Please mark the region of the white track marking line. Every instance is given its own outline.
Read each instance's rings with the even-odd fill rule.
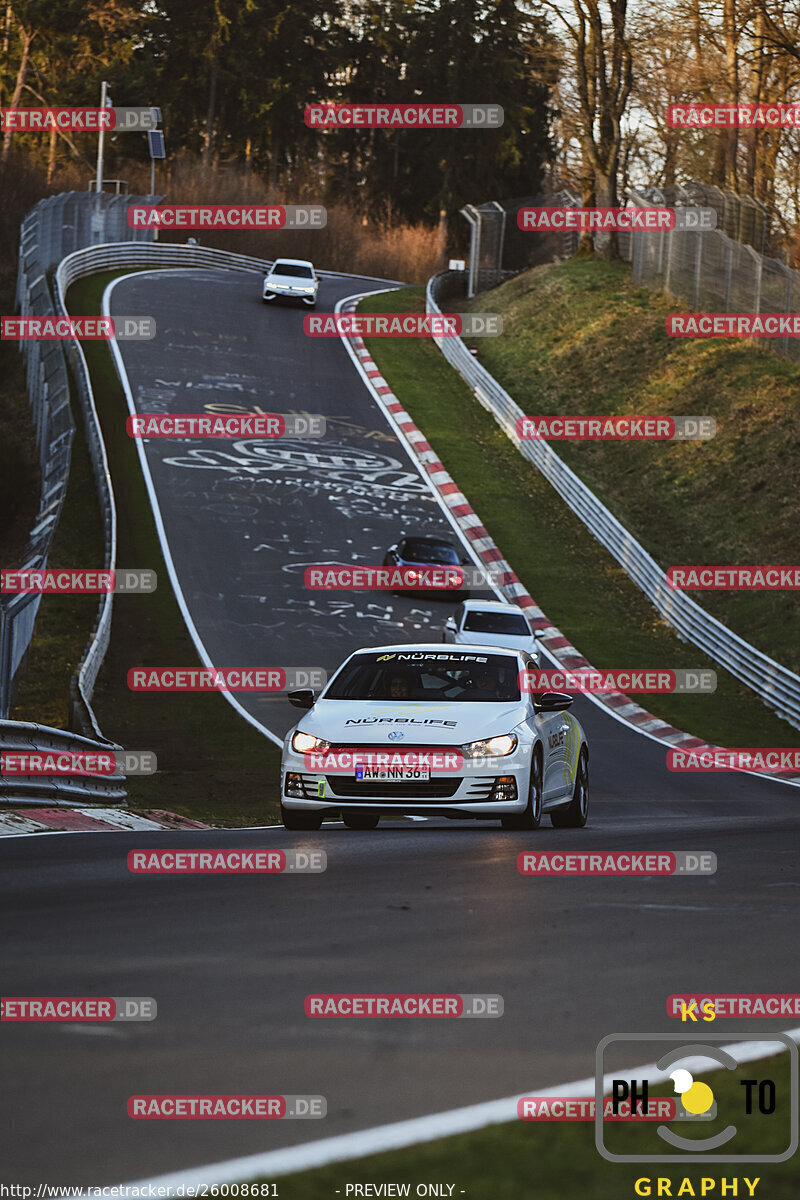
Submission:
[[[212,1185],[250,1181],[262,1176],[272,1178],[412,1146],[517,1120],[517,1101],[528,1095],[554,1097],[582,1095],[594,1097],[595,1079],[590,1078],[518,1095],[310,1142],[304,1144],[242,1157],[197,1168],[191,1168],[127,1184],[131,1188]],[[721,1046],[740,1064],[771,1056],[777,1044],[765,1039]],[[670,1067],[661,1072],[652,1064],[617,1070],[604,1075],[604,1090],[610,1087],[612,1079],[621,1077],[638,1078],[647,1077],[652,1084],[668,1080]],[[685,1064],[694,1076],[720,1069],[701,1057],[688,1057]],[[799,1028],[779,1031],[800,1042]],[[684,1040],[677,1033],[676,1041]]]

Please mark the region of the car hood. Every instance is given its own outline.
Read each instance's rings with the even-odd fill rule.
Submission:
[[[282,286],[289,286],[308,287],[313,286],[315,281],[309,278],[302,278],[295,276],[291,276],[276,274],[269,274],[266,278],[271,283],[276,283]]]
[[[466,632],[461,631],[458,635],[458,644],[492,646],[537,652],[538,648],[532,635],[520,635],[522,636]]]
[[[509,733],[525,718],[525,701],[503,703],[479,702],[407,704],[360,701],[321,700],[297,724],[303,731],[337,744],[382,745],[424,745],[451,746]],[[404,735],[396,738],[388,736],[394,733]]]

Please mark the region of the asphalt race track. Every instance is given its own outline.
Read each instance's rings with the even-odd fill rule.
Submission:
[[[227,410],[322,414],[328,425],[325,439],[151,440],[144,445],[175,566],[189,611],[213,663],[221,667],[335,667],[354,648],[392,641],[438,640],[454,603],[382,593],[310,593],[303,584],[306,566],[324,564],[380,565],[386,548],[405,532],[453,533],[429,488],[369,396],[339,338],[307,338],[301,326],[306,309],[266,306],[260,299],[259,276],[233,271],[170,271],[137,275],[115,285],[111,313],[144,312],[156,318],[158,334],[153,342],[130,342],[121,347],[137,411],[181,413]],[[285,700],[258,693],[239,693],[238,700],[252,714],[282,736],[298,715]],[[339,278],[322,279],[317,310],[330,312],[341,297],[386,286],[385,282]]]
[[[48,835],[0,840],[4,995],[155,996],[159,1018],[150,1024],[1,1024],[3,1174],[15,1183],[113,1184],[584,1078],[592,1073],[596,1043],[609,1032],[676,1031],[666,1015],[666,997],[674,992],[800,990],[797,954],[800,796],[795,788],[738,776],[677,776],[665,770],[665,749],[578,699],[574,709],[587,730],[591,752],[591,809],[586,830],[509,833],[490,823],[388,820],[375,832],[353,832],[335,824],[311,835],[269,830]],[[385,640],[437,636],[450,605],[395,597],[318,597],[310,610],[299,567],[317,561],[370,562],[409,525],[441,533],[448,525],[369,397],[339,340],[307,340],[297,311],[262,308],[256,278],[233,272],[141,274],[115,288],[112,312],[155,315],[160,338],[123,347],[134,395],[141,411],[198,412],[209,402],[323,413],[334,422],[336,447],[304,443],[288,458],[250,446],[151,441],[147,453],[174,561],[193,620],[215,665],[333,665],[352,648]],[[126,851],[143,846],[325,848],[329,867],[325,875],[249,877],[131,876]],[[523,878],[516,870],[516,853],[529,848],[715,851],[718,873],[699,878]],[[305,995],[318,992],[500,992],[506,1014],[499,1020],[311,1021],[303,1013]],[[132,1093],[322,1093],[329,1103],[326,1121],[131,1121],[124,1106]],[[280,735],[294,709],[252,696],[241,701]],[[330,279],[323,282],[319,308],[379,282]],[[784,1021],[719,1021],[723,1034],[767,1035],[785,1027]]]

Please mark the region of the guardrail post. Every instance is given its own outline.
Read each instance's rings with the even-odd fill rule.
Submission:
[[[697,243],[694,277],[694,288],[693,311],[699,311],[699,300],[701,280],[703,240],[704,234],[699,229],[696,235]]]
[[[0,719],[7,719],[10,709],[11,671],[11,635],[12,621],[4,605],[0,604]]]
[[[728,240],[727,251],[726,274],[725,307],[725,313],[730,312],[731,291],[732,285],[733,251],[733,243]]]

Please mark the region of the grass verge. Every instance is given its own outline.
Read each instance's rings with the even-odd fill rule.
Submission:
[[[368,347],[381,372],[476,511],[503,554],[544,612],[595,667],[717,668],[718,688],[713,695],[644,695],[639,703],[680,729],[725,746],[794,746],[800,741],[799,733],[767,709],[749,690],[676,635],[619,566],[532,465],[524,459],[432,342],[422,339],[368,339]],[[424,289],[409,288],[362,300],[361,312],[424,311]]]
[[[19,351],[19,343],[4,340],[0,345],[0,510],[3,518],[0,522],[0,563],[5,569],[21,565],[29,534],[34,525],[38,511],[41,486],[41,475],[31,408],[28,396],[24,361]],[[4,313],[14,312],[15,276],[11,267],[0,270],[0,294]]]
[[[529,415],[710,415],[717,421],[717,436],[706,442],[661,443],[635,442],[555,443],[554,448],[664,568],[687,564],[800,564],[800,525],[797,519],[797,482],[800,477],[800,366],[777,354],[767,340],[668,338],[664,317],[686,306],[631,282],[628,264],[579,259],[537,267],[463,305],[466,309],[501,312],[504,324],[503,337],[476,339],[480,361]],[[797,593],[783,592],[690,592],[702,606],[764,652],[795,671],[800,671],[800,626]]]
[[[574,1196],[594,1200],[617,1200],[638,1195],[701,1196],[714,1200],[722,1195],[720,1180],[728,1178],[727,1195],[750,1196],[742,1177],[761,1180],[754,1195],[774,1200],[794,1200],[800,1178],[797,1158],[784,1163],[704,1164],[700,1155],[697,1165],[658,1163],[618,1164],[602,1159],[595,1147],[593,1122],[516,1122],[284,1177],[278,1186],[295,1200],[313,1200],[345,1194],[346,1185],[408,1184],[412,1198],[419,1184],[453,1184],[452,1200],[465,1196],[473,1200],[514,1200],[535,1195],[536,1200],[571,1200]],[[746,1070],[715,1072],[701,1078],[714,1089],[719,1117],[702,1125],[702,1137],[710,1136],[732,1122],[740,1129],[731,1145],[731,1153],[778,1153],[788,1145],[789,1077],[787,1055],[746,1065]],[[663,1145],[652,1125],[619,1122],[606,1133],[607,1143],[614,1153],[657,1153]],[[745,1114],[741,1077],[775,1080],[776,1108],[774,1115]],[[682,1122],[674,1126],[676,1132],[687,1137],[698,1137],[697,1129]],[[657,1178],[671,1178],[671,1191],[658,1192]],[[714,1187],[701,1194],[701,1178],[714,1180]],[[731,1177],[740,1177],[736,1194],[731,1190]],[[678,1190],[683,1179],[690,1179],[691,1189]],[[669,1083],[659,1089],[661,1095],[671,1095]],[[360,1195],[393,1194],[371,1190]]]

